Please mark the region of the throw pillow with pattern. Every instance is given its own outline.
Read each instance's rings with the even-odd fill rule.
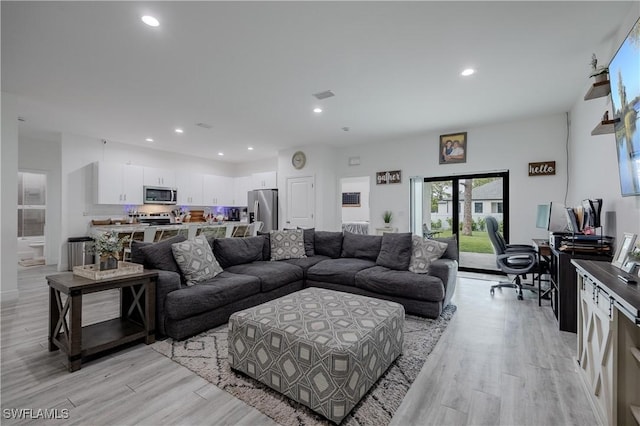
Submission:
[[[187,285],[191,286],[200,282],[213,278],[223,271],[215,257],[211,248],[205,236],[201,235],[193,239],[173,244],[171,246],[175,260],[183,274],[186,280]]]
[[[414,235],[412,237],[412,251],[409,268],[409,271],[416,273],[425,274],[429,272],[429,267],[433,261],[441,257],[446,250],[448,245],[445,243],[429,239],[427,239]]]
[[[303,258],[307,257],[305,250],[303,230],[278,230],[270,232],[271,258],[272,261]]]

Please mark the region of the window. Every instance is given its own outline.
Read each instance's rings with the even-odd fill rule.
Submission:
[[[492,202],[491,205],[491,212],[494,213],[503,213],[503,202]]]
[[[46,174],[28,173],[19,172],[18,177],[18,237],[44,236],[46,198]]]
[[[474,202],[474,212],[477,213],[483,213],[483,203],[481,202]]]

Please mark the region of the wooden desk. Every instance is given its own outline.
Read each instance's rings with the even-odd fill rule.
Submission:
[[[542,279],[542,275],[550,272],[546,266],[551,265],[551,248],[547,239],[532,239],[534,247],[535,247],[538,254],[538,269],[537,273],[538,287],[538,302],[540,307],[543,298],[549,298],[552,302],[553,307],[553,285],[550,285],[548,289],[544,291],[542,291],[541,281],[550,281],[552,280]],[[543,265],[542,259],[547,263]],[[534,284],[535,282],[535,275],[534,277]]]
[[[587,253],[582,253],[559,250],[550,246],[551,255],[550,258],[551,261],[549,270],[552,289],[551,294],[552,306],[555,316],[558,320],[560,330],[577,333],[577,313],[578,297],[576,284],[577,276],[576,270],[572,260],[578,259],[610,262],[611,258],[609,254]]]
[[[93,280],[68,273],[51,275],[46,277],[50,290],[49,331],[49,351],[61,350],[67,354],[69,371],[73,372],[81,368],[82,357],[90,356],[142,338],[147,345],[155,342],[155,295],[157,272],[145,271],[141,273],[100,280]],[[82,299],[84,294],[102,291],[112,289],[120,289],[121,302],[120,310],[121,317],[82,327]],[[62,293],[67,296],[63,303]]]

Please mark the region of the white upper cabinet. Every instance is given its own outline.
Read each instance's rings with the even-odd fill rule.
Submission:
[[[129,204],[136,205],[143,204],[143,167],[139,166],[104,162],[96,162],[94,165],[94,180],[96,204],[116,204],[125,205]]]
[[[274,172],[268,172],[256,173],[252,174],[252,189],[277,189],[277,172],[273,171]]]
[[[176,185],[178,193],[178,205],[187,206],[203,206],[203,174],[177,173],[176,178]]]
[[[170,170],[148,167],[144,167],[144,186],[149,186],[172,187],[170,188],[176,187],[176,175],[174,171]]]
[[[233,206],[246,206],[248,202],[248,192],[253,189],[252,186],[252,176],[234,177],[234,195]]]
[[[203,184],[203,206],[232,206],[234,197],[234,178],[224,176],[204,175]]]

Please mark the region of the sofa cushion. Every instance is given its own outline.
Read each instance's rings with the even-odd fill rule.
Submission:
[[[307,256],[315,256],[315,250],[314,248],[315,244],[315,228],[297,228],[303,230],[304,238],[304,244],[305,252]]]
[[[377,265],[397,270],[408,270],[412,252],[412,233],[383,233],[380,251],[376,261]]]
[[[303,280],[303,270],[299,267],[285,262],[257,261],[251,263],[233,266],[226,269],[229,272],[257,277],[260,281],[260,288],[261,292],[267,292],[294,282]]]
[[[307,271],[307,279],[314,281],[325,282],[353,286],[355,285],[355,275],[360,271],[375,266],[375,262],[370,260],[353,258],[341,258],[337,259],[332,259],[324,260],[311,267]]]
[[[260,282],[258,278],[251,276],[234,274],[224,271],[214,278],[191,287],[185,287],[177,291],[170,292],[165,299],[165,310],[169,318],[176,320],[188,318],[204,312],[208,312],[231,303],[256,294],[260,292]]]
[[[376,261],[380,251],[383,236],[356,234],[345,231],[343,239],[341,257],[346,258],[356,258]]]
[[[341,254],[343,237],[342,232],[316,231],[314,238],[314,248],[315,254],[320,255],[327,256],[334,259],[339,258]]]
[[[303,271],[306,279],[306,274],[309,268],[320,262],[324,260],[330,259],[328,256],[316,255],[314,256],[308,256],[304,258],[283,260],[283,262],[291,264],[300,267]]]
[[[226,269],[231,266],[263,260],[262,255],[264,240],[263,236],[254,236],[256,237],[238,238],[225,238],[213,240],[213,253],[223,269]]]
[[[442,282],[439,278],[429,275],[423,274],[417,274],[407,271],[402,271],[392,270],[381,266],[377,266],[358,272],[355,277],[355,285],[360,288],[377,293],[424,301],[439,302],[444,300],[445,294],[444,286]]]
[[[409,271],[419,274],[424,274],[428,273],[430,264],[435,260],[440,258],[445,252],[448,244],[430,239],[426,239],[417,235],[413,235],[412,240],[412,252],[410,260]]]
[[[185,241],[185,237],[181,235],[178,235],[162,241],[145,246],[140,249],[144,258],[144,266],[150,269],[157,269],[181,273],[180,269],[174,258],[172,248],[172,244]]]
[[[433,240],[445,243],[448,243],[447,248],[441,258],[445,259],[449,259],[459,261],[459,254],[456,236],[455,235],[450,237],[437,238],[433,238]]]
[[[173,244],[172,249],[174,257],[185,278],[187,286],[193,285],[210,279],[222,272],[222,269],[217,261],[205,236],[198,236],[193,239]]]
[[[144,255],[141,248],[154,244],[150,242],[144,242],[133,240],[131,243],[131,257],[130,262],[144,265],[145,263]]]
[[[275,261],[296,258],[301,258],[306,257],[304,242],[304,234],[302,230],[293,229],[295,230],[276,230],[270,232],[271,260]]]

